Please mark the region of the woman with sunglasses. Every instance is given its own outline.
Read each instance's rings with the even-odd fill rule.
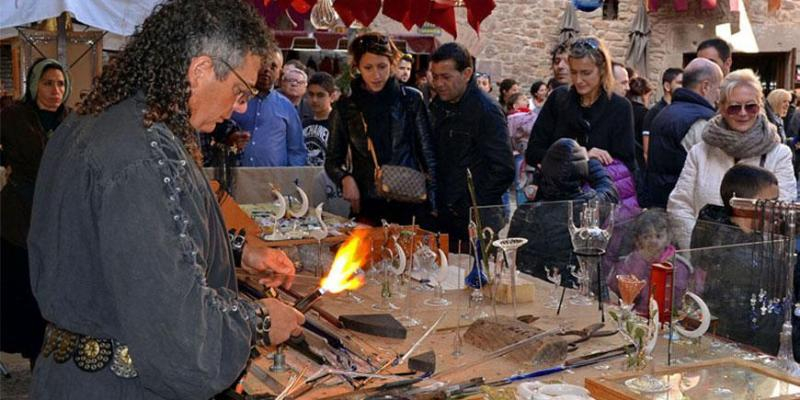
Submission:
[[[351,203],[351,215],[361,222],[378,226],[382,219],[395,223],[410,224],[413,216],[423,226],[433,219],[428,217],[435,208],[435,184],[436,170],[435,151],[430,120],[422,95],[418,90],[398,83],[392,72],[400,57],[400,53],[390,39],[384,35],[376,33],[367,33],[354,38],[348,50],[356,77],[351,81],[351,97],[338,100],[328,144],[325,168],[331,179],[342,187],[344,199]],[[378,165],[400,165],[426,173],[428,194],[426,202],[417,204],[386,200],[379,195],[375,183],[375,165],[368,144],[368,138],[372,142]]]
[[[701,208],[708,204],[723,205],[720,195],[720,187],[723,176],[733,166],[740,163],[761,166],[777,176],[779,183],[779,199],[787,201],[794,199],[796,192],[796,182],[794,178],[791,150],[780,142],[775,126],[769,123],[764,112],[764,99],[760,80],[750,68],[732,72],[723,79],[720,92],[719,114],[710,120],[702,135],[702,141],[691,148],[677,183],[669,198],[667,209],[675,224],[678,242],[684,249],[688,246],[694,223]]]

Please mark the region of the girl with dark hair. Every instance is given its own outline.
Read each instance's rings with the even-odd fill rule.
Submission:
[[[410,224],[413,215],[424,226],[435,208],[436,170],[435,150],[430,119],[421,93],[412,87],[400,85],[392,75],[392,70],[401,55],[388,36],[376,33],[366,33],[355,38],[349,46],[352,68],[356,75],[351,84],[351,97],[337,101],[335,117],[332,122],[325,163],[325,168],[331,179],[342,187],[344,199],[351,203],[351,214],[362,222],[378,226],[383,218],[391,222]],[[419,204],[391,201],[380,196],[375,183],[376,162],[380,165],[398,165],[424,172],[428,177],[426,202]],[[348,154],[352,157],[348,167],[347,162]]]
[[[55,130],[67,114],[65,103],[69,96],[71,88],[69,76],[59,62],[51,59],[41,59],[33,64],[29,71],[25,95],[21,100],[2,110],[0,114],[0,127],[5,166],[11,171],[7,184],[0,193],[0,224],[2,228],[2,277],[0,281],[2,285],[2,326],[0,346],[4,352],[20,353],[33,364],[41,348],[45,325],[30,285],[27,242],[36,178],[45,146]]]
[[[513,79],[505,79],[499,83],[499,96],[498,101],[504,109],[506,108],[508,101],[511,95],[515,94],[520,92],[520,88],[518,82]]]

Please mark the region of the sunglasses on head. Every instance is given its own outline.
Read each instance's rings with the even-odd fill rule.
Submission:
[[[491,79],[491,76],[487,73],[480,72],[476,72],[475,75],[476,78],[486,78]]]
[[[760,108],[759,104],[755,103],[749,103],[745,104],[734,104],[727,106],[725,110],[728,115],[736,115],[740,114],[743,110],[749,115],[754,115],[759,112]]]
[[[356,45],[363,51],[367,52],[371,52],[379,54],[383,54],[390,51],[389,40],[388,36],[378,35],[368,35],[356,39],[357,41]]]
[[[571,50],[579,49],[588,50],[586,49],[593,50],[599,50],[600,44],[598,40],[594,38],[580,38],[575,41],[570,47]]]

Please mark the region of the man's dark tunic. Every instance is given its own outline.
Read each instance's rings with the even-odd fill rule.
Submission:
[[[144,98],[140,95],[117,104],[98,116],[72,116],[63,122],[47,146],[39,173],[29,240],[32,287],[45,319],[65,330],[101,338],[113,338],[127,345],[139,376],[128,380],[115,376],[108,366],[93,374],[79,369],[73,360],[58,365],[51,357],[39,356],[34,373],[31,395],[36,399],[208,399],[232,384],[245,365],[249,355],[254,318],[252,305],[237,300],[235,278],[222,216],[206,179],[185,151],[180,140],[160,123],[147,130],[143,125]]]

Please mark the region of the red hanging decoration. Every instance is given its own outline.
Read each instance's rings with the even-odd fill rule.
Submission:
[[[291,0],[291,7],[299,13],[304,14],[310,12],[311,8],[316,4],[317,0]]]
[[[781,0],[769,0],[768,5],[768,11],[773,12],[771,11],[776,11],[781,8]]]
[[[336,0],[333,6],[336,11],[345,24],[345,25],[349,26],[356,20],[365,26],[370,25],[377,15],[381,7],[381,0]]]
[[[407,30],[411,30],[415,25],[419,27],[423,26],[427,19],[431,9],[431,0],[388,0],[383,3],[382,13],[388,17],[401,23]]]
[[[647,5],[647,9],[649,12],[653,12],[657,11],[660,5],[660,1],[658,0],[648,0]]]
[[[384,2],[382,10],[383,14],[392,19],[401,23],[407,31],[413,27],[409,14],[411,10],[411,0],[391,0]]]
[[[429,14],[430,14],[432,6],[432,2],[429,0],[410,0],[410,8],[408,14],[409,22],[419,27],[422,27],[426,21]],[[393,0],[389,0],[390,3]]]
[[[450,34],[455,38],[457,37],[457,27],[455,16],[455,11],[453,5],[445,5],[434,3],[426,20],[441,28],[446,32]]]
[[[704,10],[712,10],[717,8],[717,0],[701,0],[701,8]]]
[[[492,13],[496,5],[494,0],[465,0],[464,2],[467,9],[467,18],[468,22],[473,28],[479,35],[480,23],[484,20]]]

